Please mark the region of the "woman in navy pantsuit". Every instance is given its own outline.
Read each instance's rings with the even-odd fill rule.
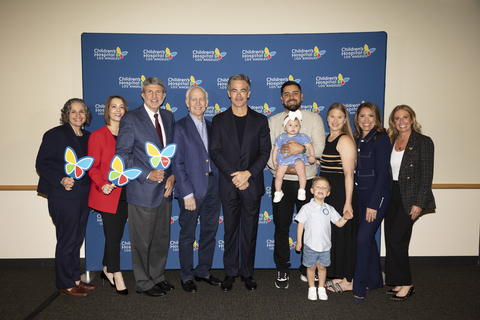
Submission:
[[[382,118],[379,108],[371,102],[364,102],[358,108],[354,118],[354,123],[356,128],[357,160],[356,168],[354,177],[358,195],[359,217],[359,228],[357,236],[357,246],[356,265],[353,283],[354,300],[358,304],[365,302],[366,291],[383,287],[383,280],[379,253],[375,235],[386,211],[390,198],[390,181],[389,174],[391,145],[390,140],[382,124]]]
[[[55,256],[56,286],[62,293],[74,296],[87,296],[87,290],[95,289],[94,285],[85,283],[80,280],[80,248],[84,239],[88,215],[88,198],[90,186],[90,180],[87,174],[77,181],[67,176],[64,170],[65,162],[64,157],[66,146],[71,147],[79,158],[87,155],[88,140],[90,133],[82,128],[89,124],[92,116],[85,102],[81,99],[74,98],[67,101],[61,111],[61,125],[50,130],[45,133],[36,160],[36,168],[40,176],[37,191],[48,196],[48,206],[50,214],[55,225],[57,242]]]

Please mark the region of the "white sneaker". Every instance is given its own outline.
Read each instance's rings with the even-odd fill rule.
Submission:
[[[324,287],[319,287],[318,290],[318,295],[319,299],[324,301],[328,300],[328,296],[326,292],[326,288]]]
[[[306,199],[306,193],[305,189],[299,189],[298,192],[297,199],[301,201],[305,201]]]
[[[301,274],[300,277],[301,281],[306,282],[308,282],[307,276],[303,274]]]
[[[308,299],[313,301],[317,300],[317,292],[316,287],[309,287],[308,292]]]
[[[285,194],[281,191],[278,191],[274,193],[274,196],[273,203],[277,203],[280,202],[284,195]]]

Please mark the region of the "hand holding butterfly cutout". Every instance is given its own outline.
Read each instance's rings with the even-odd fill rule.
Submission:
[[[115,155],[112,160],[111,165],[110,164],[111,169],[108,174],[108,179],[113,185],[121,187],[127,184],[132,180],[136,179],[141,175],[143,171],[138,168],[133,168],[125,169],[125,164],[123,160],[119,155]],[[109,194],[113,189],[113,188],[108,192],[108,185],[103,185],[102,190],[105,194]],[[109,193],[104,192],[106,191]]]

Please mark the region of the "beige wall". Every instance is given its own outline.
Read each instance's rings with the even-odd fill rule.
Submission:
[[[339,1],[257,1],[247,0],[231,3],[215,1],[157,1],[141,4],[123,0],[45,1],[20,0],[0,2],[0,108],[3,122],[0,128],[0,185],[34,185],[38,178],[34,169],[34,161],[43,132],[58,124],[59,111],[68,97],[82,97],[81,53],[81,32],[119,33],[220,34],[316,33],[386,31],[388,36],[386,115],[398,104],[409,104],[414,108],[426,134],[433,138],[436,148],[434,183],[480,183],[479,146],[474,128],[480,119],[480,109],[476,105],[480,99],[480,65],[477,58],[480,48],[480,0],[417,0],[395,1],[391,0]],[[420,256],[478,255],[480,216],[477,211],[480,205],[480,190],[436,190],[438,212],[421,218],[415,227],[411,253]],[[1,212],[0,239],[0,258],[48,258],[54,255],[54,228],[48,215],[46,200],[37,196],[33,191],[0,191]]]

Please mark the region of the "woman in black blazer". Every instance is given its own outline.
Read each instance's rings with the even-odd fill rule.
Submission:
[[[408,105],[398,105],[391,113],[389,119],[389,128],[388,133],[393,146],[391,158],[392,188],[392,197],[385,215],[386,267],[386,283],[395,287],[387,292],[393,301],[406,301],[415,291],[412,281],[409,262],[408,249],[414,222],[423,211],[435,209],[435,201],[431,187],[433,178],[434,158],[434,144],[430,138],[421,134],[421,126],[417,123],[415,112]]]
[[[57,241],[55,257],[56,286],[62,293],[74,296],[87,296],[87,290],[95,289],[94,285],[85,283],[80,280],[80,248],[84,239],[88,214],[88,198],[90,186],[90,180],[87,173],[78,181],[66,175],[64,167],[65,163],[64,156],[67,145],[73,149],[79,159],[87,155],[88,140],[90,133],[84,130],[82,126],[90,124],[92,116],[85,102],[81,99],[74,98],[67,101],[61,111],[60,121],[62,125],[45,132],[36,160],[36,168],[40,176],[37,191],[42,194],[47,195],[49,212],[56,227],[56,235]]]

